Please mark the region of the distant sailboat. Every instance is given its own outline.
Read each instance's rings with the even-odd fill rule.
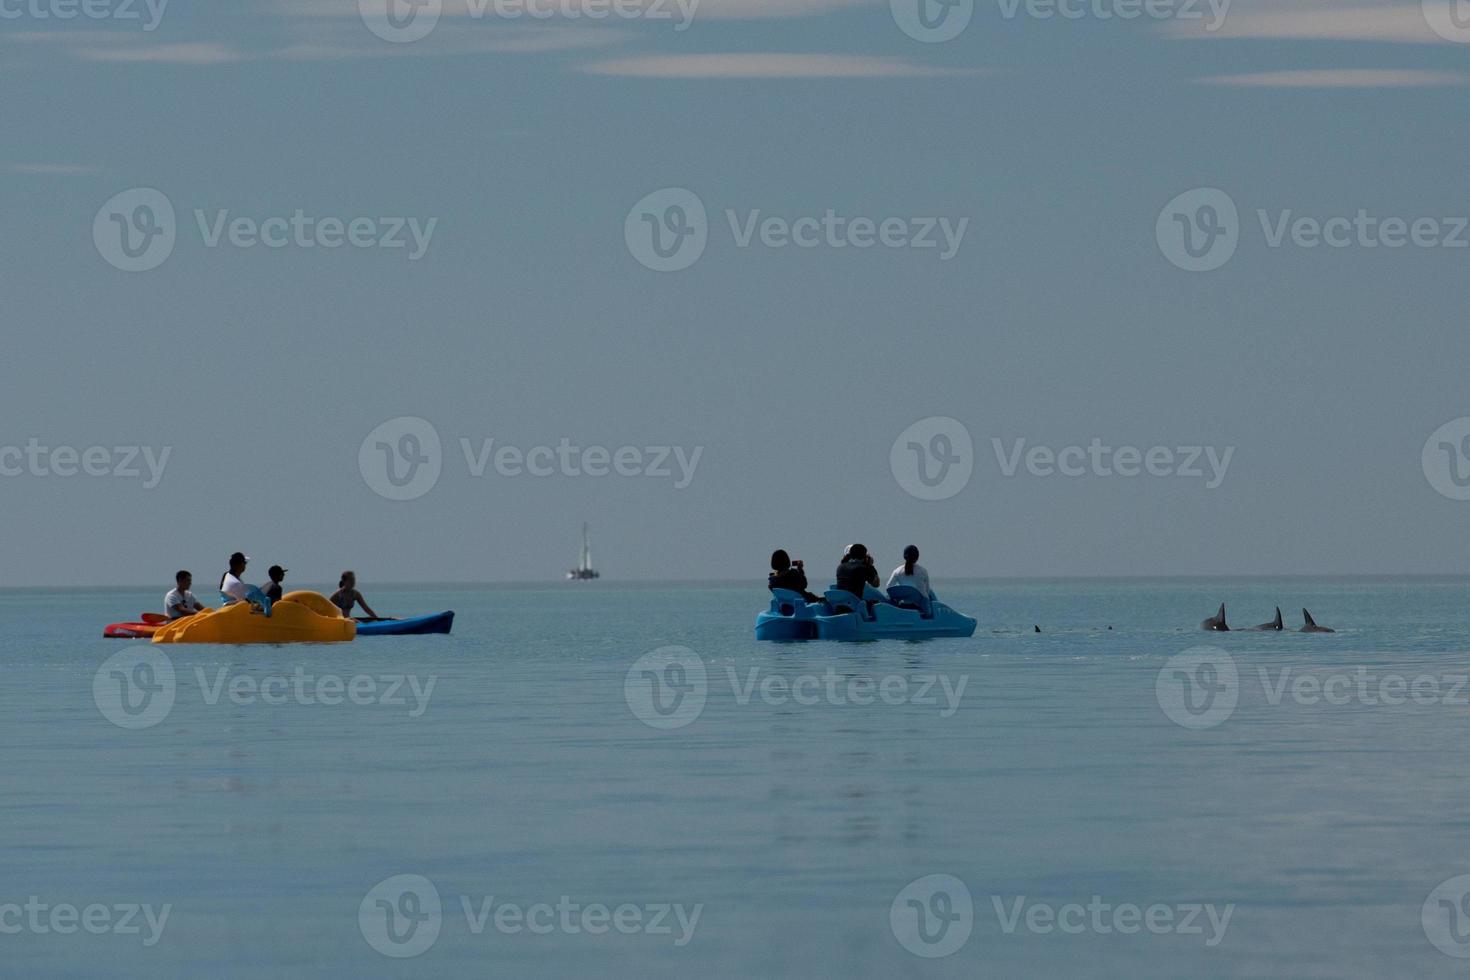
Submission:
[[[566,573],[567,580],[581,581],[597,579],[601,576],[592,566],[590,556],[590,548],[587,525],[584,521],[583,527],[581,551],[578,566]]]

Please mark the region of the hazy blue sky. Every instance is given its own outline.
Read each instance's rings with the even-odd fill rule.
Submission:
[[[317,583],[352,565],[363,580],[552,579],[576,559],[580,522],[592,522],[596,561],[609,579],[761,576],[770,548],[785,545],[825,577],[846,542],[863,539],[890,565],[912,540],[938,582],[951,575],[1461,572],[1470,506],[1431,484],[1441,425],[1470,414],[1468,303],[1470,180],[1470,20],[1411,4],[1233,3],[1212,32],[1213,16],[1106,18],[1129,0],[1089,0],[1075,19],[979,0],[957,37],[927,44],[911,0],[703,0],[683,31],[675,19],[519,17],[450,0],[428,36],[405,43],[354,1],[169,3],[158,20],[53,16],[68,0],[0,0],[0,307],[5,348],[1,378],[0,487],[7,556],[0,584],[166,582],[179,565],[212,580],[236,547]],[[671,477],[497,473],[494,450],[556,445],[701,449],[687,487]],[[1025,450],[1086,445],[1234,448],[1221,480],[1204,477],[1027,472]],[[891,452],[904,429],[932,416],[956,419],[972,439],[969,480],[944,500],[920,500],[901,471],[910,440],[933,451],[934,422]],[[81,453],[129,446],[172,447],[161,478],[53,474],[2,450],[32,441]],[[438,482],[415,500],[386,499],[377,442],[429,457],[400,424],[360,448],[378,425],[402,416],[427,420],[441,441]],[[231,244],[228,222],[291,218],[300,209],[316,247]],[[1354,216],[1367,215],[1329,247],[1290,221]],[[321,247],[355,218],[361,240],[400,237],[408,247]],[[1419,224],[1420,244],[1382,245],[1384,218]],[[126,225],[155,268],[129,273],[118,221]],[[648,246],[651,220],[679,251],[666,272]],[[1187,228],[1205,257],[1192,261],[1169,236]],[[808,247],[785,244],[771,215],[793,224]],[[1010,477],[991,440],[1024,454]],[[413,219],[424,248],[390,219]]]

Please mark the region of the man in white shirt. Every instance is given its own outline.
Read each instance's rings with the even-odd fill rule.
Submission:
[[[229,559],[229,571],[222,576],[219,590],[226,599],[227,603],[246,601],[250,600],[253,587],[243,582],[240,577],[245,571],[249,558],[241,552],[234,552]]]
[[[190,591],[192,584],[192,574],[186,570],[181,570],[176,573],[176,587],[165,595],[165,615],[170,621],[194,614],[204,608]]]
[[[931,591],[929,575],[926,569],[916,563],[920,553],[915,545],[909,545],[904,550],[905,564],[899,566],[891,573],[886,587],[891,588],[897,585],[912,587],[919,591],[921,595],[927,599]]]

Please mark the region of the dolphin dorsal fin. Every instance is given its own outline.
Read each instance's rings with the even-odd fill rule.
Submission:
[[[1283,624],[1281,611],[1278,605],[1275,610],[1275,617],[1273,625],[1277,630],[1282,629]]]
[[[1307,609],[1303,608],[1302,611],[1305,623],[1308,626],[1315,626],[1317,625]]]

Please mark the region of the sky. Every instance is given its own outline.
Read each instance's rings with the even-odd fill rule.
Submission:
[[[0,0],[0,332],[1,585],[161,584],[182,566],[209,580],[237,548],[305,583],[331,583],[344,567],[371,581],[552,581],[575,562],[584,520],[605,580],[761,577],[771,549],[785,546],[821,579],[851,541],[864,541],[887,567],[913,542],[934,577],[985,576],[1462,573],[1470,513],[1470,341],[1465,304],[1470,258],[1470,6],[1246,0],[891,0],[433,0],[192,3],[181,0]]]

